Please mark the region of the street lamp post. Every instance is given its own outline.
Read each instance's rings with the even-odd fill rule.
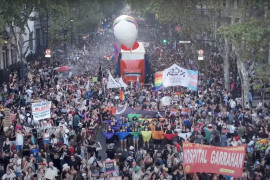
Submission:
[[[73,45],[73,21],[75,20],[71,19],[70,18],[71,26],[71,45]]]

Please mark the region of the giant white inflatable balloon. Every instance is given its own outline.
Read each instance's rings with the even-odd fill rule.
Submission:
[[[129,16],[125,15],[122,15],[120,16],[114,20],[113,27],[114,35],[117,40],[122,44],[127,47],[127,48],[132,49],[133,45],[135,42],[137,37],[138,31],[138,27],[137,23],[135,19]]]

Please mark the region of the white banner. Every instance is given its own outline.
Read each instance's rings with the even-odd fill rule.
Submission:
[[[107,83],[107,87],[108,89],[113,88],[120,88],[121,87],[119,83],[113,78],[110,72],[109,73],[108,71],[109,75]]]
[[[118,80],[118,82],[120,86],[121,87],[125,89],[129,86],[126,84],[125,83],[122,78],[121,76]]]
[[[44,102],[32,103],[32,114],[35,121],[43,119],[50,118],[51,101],[48,101]]]
[[[175,64],[170,67],[164,70],[163,73],[163,85],[164,87],[175,86],[182,86],[187,87],[189,82],[189,78],[187,70],[178,66],[178,65]]]

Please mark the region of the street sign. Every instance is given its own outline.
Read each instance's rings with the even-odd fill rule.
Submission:
[[[202,55],[198,55],[198,60],[204,60],[204,56]]]
[[[203,57],[204,52],[201,48],[199,51],[198,49],[198,60],[204,60],[204,55]]]
[[[199,55],[203,55],[204,53],[204,52],[201,48],[198,52]]]
[[[181,41],[180,39],[179,43],[184,44],[188,44],[192,42],[190,41]]]
[[[46,49],[45,52],[45,56],[46,58],[50,58],[51,56],[51,50],[50,49]]]

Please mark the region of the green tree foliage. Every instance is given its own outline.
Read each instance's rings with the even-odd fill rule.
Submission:
[[[270,70],[270,65],[265,64],[261,64],[256,67],[256,77],[254,85],[254,89],[262,92],[263,102],[264,104],[265,94],[265,93],[270,92],[270,88],[268,84],[269,84],[270,80],[270,73],[269,68]]]
[[[14,39],[17,46],[17,49],[21,58],[22,59],[28,49],[24,52],[22,52],[22,48],[24,44],[22,36],[22,35],[26,34],[25,33],[27,29],[29,33],[29,40],[33,34],[31,31],[27,23],[34,8],[34,0],[12,0],[14,1],[6,0],[0,0],[0,25],[2,29],[9,28],[10,33],[9,36],[10,36]],[[15,28],[17,28],[20,30],[15,30]]]
[[[237,20],[235,23],[229,26],[224,26],[218,29],[218,33],[227,38],[232,44],[235,50],[234,51],[236,55],[237,59],[237,65],[242,86],[242,90],[243,104],[248,103],[248,92],[250,87],[249,80],[248,72],[249,68],[245,62],[248,61],[252,61],[258,63],[264,63],[267,58],[267,53],[269,49],[269,42],[270,24],[268,10],[266,1],[248,0],[238,2],[237,7],[233,6],[233,12]],[[264,76],[266,77],[269,75],[265,74]],[[262,73],[266,73],[264,70]]]
[[[150,0],[146,1],[138,0],[129,0],[131,7],[138,13],[142,15],[149,13],[151,13],[155,15],[156,20],[167,25],[168,30],[175,33],[179,35],[182,40],[188,40],[192,41],[192,46],[185,45],[186,49],[188,47],[186,56],[197,60],[197,51],[204,46],[204,38],[212,40],[216,40],[215,31],[214,27],[216,22],[218,21],[219,13],[222,8],[222,4],[220,1],[216,2],[215,0],[205,0],[201,1],[193,0],[169,0],[171,1],[163,0]],[[176,32],[174,30],[175,25],[180,26],[181,31]],[[205,52],[206,55],[209,52]]]
[[[269,35],[270,31],[270,20],[268,19],[257,19],[253,17],[247,21],[242,23],[238,23],[234,24],[234,25],[221,27],[218,31],[221,34],[229,39],[234,45],[242,56],[241,60],[245,61],[250,60],[265,60],[265,54],[268,50],[268,48],[267,47],[270,39]],[[237,48],[237,47],[241,47],[242,48]]]
[[[76,0],[75,1],[69,0],[60,0],[56,1],[52,0],[39,0],[35,2],[35,11],[36,11],[34,19],[35,19],[37,23],[38,21],[41,28],[42,33],[49,39],[49,44],[59,44],[65,41],[63,34],[63,30],[69,25],[71,17],[71,7],[72,9],[71,3],[76,2],[78,1]]]
[[[123,8],[125,4],[125,0],[92,0],[97,3],[98,3],[101,12],[105,18],[111,17],[111,16],[119,13]]]
[[[36,3],[36,7],[35,9],[38,13],[36,17],[39,19],[42,28],[46,34],[47,28],[46,21],[41,21],[49,17],[50,20],[49,25],[49,31],[50,43],[53,45],[58,45],[64,42],[68,42],[72,39],[80,38],[82,34],[88,34],[92,32],[99,25],[101,21],[110,16],[114,13],[120,11],[123,6],[124,1],[118,0],[110,0],[112,1],[104,0],[60,0],[56,1],[52,0],[47,0],[45,1],[41,0]]]
[[[6,0],[0,0],[0,5],[1,3],[0,10],[0,15],[2,18],[2,23],[4,20],[4,24],[1,25],[15,26],[21,29],[22,33],[24,30],[26,25],[32,11],[33,11],[34,5],[34,0],[12,0],[14,1]]]

